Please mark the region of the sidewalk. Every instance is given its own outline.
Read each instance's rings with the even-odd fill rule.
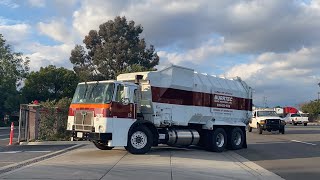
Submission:
[[[118,148],[110,151],[102,151],[97,149],[92,145],[87,145],[83,147],[52,158],[29,165],[0,175],[0,179],[87,179],[124,180],[128,179],[133,180],[149,179],[156,180],[192,180],[196,179],[207,180],[223,180],[232,179],[245,180],[249,179],[264,180],[277,180],[282,178],[269,171],[268,171],[240,156],[233,151],[229,151],[221,153],[208,152],[203,150],[193,149],[178,149],[166,146],[155,148],[148,154],[144,155],[133,155],[129,153],[122,148]]]

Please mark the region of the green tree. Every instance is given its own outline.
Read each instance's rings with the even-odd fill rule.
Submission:
[[[39,71],[35,72],[31,72],[27,77],[25,81],[25,85],[22,91],[25,96],[29,102],[36,100],[44,101],[49,100],[58,100],[64,97],[72,97],[78,82],[78,78],[74,71],[66,69],[62,67],[57,69],[54,65],[50,65],[46,67],[41,67]]]
[[[159,62],[159,57],[156,52],[153,45],[147,46],[144,38],[140,38],[139,35],[144,31],[141,25],[136,26],[134,21],[127,22],[126,17],[118,17],[100,25],[99,27],[99,31],[91,30],[88,35],[84,37],[83,43],[85,44],[85,48],[80,45],[76,45],[74,49],[71,52],[70,60],[74,67],[75,72],[78,74],[82,81],[106,79],[114,79],[119,74],[125,72],[134,72],[137,70],[141,71],[154,70],[154,68]]]
[[[19,109],[19,104],[25,99],[21,95],[17,90],[21,85],[22,80],[25,78],[29,70],[29,59],[22,56],[22,53],[13,52],[10,45],[6,44],[6,41],[0,33],[0,118],[4,113],[8,114]]]
[[[303,104],[301,106],[301,110],[305,113],[309,113],[310,120],[314,120],[318,118],[318,116],[320,113],[320,101],[316,100],[312,101],[309,101],[311,102]]]

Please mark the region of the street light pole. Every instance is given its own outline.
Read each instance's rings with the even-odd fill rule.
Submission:
[[[318,92],[318,102],[319,100],[319,96],[320,92]],[[320,81],[318,84],[319,88],[320,86]]]

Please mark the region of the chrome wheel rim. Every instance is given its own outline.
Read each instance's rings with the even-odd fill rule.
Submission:
[[[216,143],[217,147],[220,147],[218,148],[223,147],[224,143],[225,143],[224,136],[222,133],[219,133],[216,137]]]
[[[133,133],[131,137],[131,142],[132,146],[136,149],[141,149],[145,147],[147,143],[147,136],[144,132],[140,131],[136,131],[138,132]]]
[[[234,139],[234,144],[237,145],[237,146],[241,144],[242,138],[240,133],[238,132],[236,132]]]

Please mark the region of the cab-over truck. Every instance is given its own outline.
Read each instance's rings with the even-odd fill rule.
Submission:
[[[71,131],[73,138],[79,138],[92,141],[96,147],[102,150],[110,150],[116,146],[122,146],[132,154],[143,154],[148,152],[152,146],[163,144],[186,147],[192,145],[202,146],[211,151],[222,152],[225,148],[232,149],[247,148],[245,128],[252,115],[252,90],[246,83],[239,78],[229,79],[198,73],[191,69],[173,65],[160,71],[142,72],[120,74],[116,80],[88,82],[79,83],[70,106],[67,126],[67,130]]]

